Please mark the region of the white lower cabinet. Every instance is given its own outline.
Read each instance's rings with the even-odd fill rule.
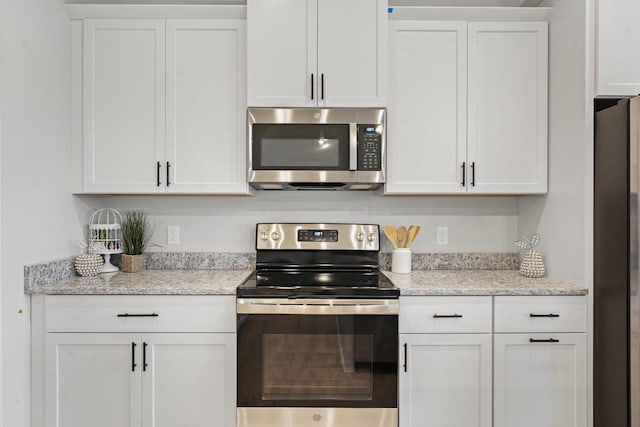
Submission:
[[[494,338],[494,427],[583,427],[587,426],[586,365],[586,333],[561,333],[557,334],[496,334]]]
[[[67,333],[63,334],[46,334],[46,427],[57,427],[122,427],[139,426],[141,421],[140,400],[141,369],[132,370],[132,348],[140,339],[140,334],[98,334]]]
[[[399,381],[400,397],[399,408],[400,427],[418,427],[429,425],[444,427],[491,427],[491,371],[492,367],[491,350],[491,334],[400,334],[401,351],[406,351],[406,362],[401,359]]]
[[[34,396],[40,396],[40,386],[44,389],[44,421],[40,423],[40,408],[34,408],[35,425],[50,427],[235,427],[236,399],[236,340],[235,327],[235,296],[47,296],[43,305],[38,298],[36,307],[43,307],[35,316],[36,335],[43,331],[44,358],[37,357],[33,367],[39,372],[39,358],[44,368],[44,383],[34,386]],[[75,322],[60,322],[65,316],[73,318]]]
[[[444,427],[587,427],[587,299],[582,296],[405,296],[400,298],[399,427],[437,426]]]
[[[235,425],[235,334],[158,334],[50,333],[46,339],[46,363],[47,379],[46,402],[47,426],[66,427],[126,427],[172,427],[180,425],[196,427],[226,427]]]
[[[143,373],[142,388],[143,427],[173,427],[177,426],[210,427],[224,427],[235,426],[236,338],[235,334],[144,334],[142,347],[147,346],[147,361],[149,365]]]

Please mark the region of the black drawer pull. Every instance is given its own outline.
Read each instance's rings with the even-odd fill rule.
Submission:
[[[461,184],[464,188],[466,185],[466,162],[463,162],[461,168],[462,166],[462,182]]]
[[[117,314],[117,317],[159,317],[159,314],[155,313],[145,314],[133,314],[126,313],[122,314]]]
[[[147,370],[146,369],[148,366],[146,354],[148,344],[145,341],[143,344],[143,372]]]
[[[403,363],[404,372],[407,372],[407,343],[405,343],[403,344],[404,350],[404,365]]]
[[[551,313],[549,314],[538,314],[530,313],[530,317],[533,318],[556,318],[560,317],[560,315]]]
[[[136,344],[137,343],[133,342],[131,344],[131,354],[132,356],[131,367],[132,372],[135,372],[136,365],[135,360],[135,350]]]
[[[433,318],[462,318],[463,316],[464,315],[455,314],[447,315],[443,315],[435,314],[434,313]]]
[[[529,341],[531,343],[559,343],[559,340],[557,339],[552,338],[546,339],[536,339],[530,338]]]

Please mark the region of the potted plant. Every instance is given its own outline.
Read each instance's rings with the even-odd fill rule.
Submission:
[[[125,213],[122,224],[122,234],[123,250],[121,271],[126,272],[136,272],[143,271],[146,267],[146,258],[144,252],[153,234],[153,230],[148,215],[142,211],[129,211]]]

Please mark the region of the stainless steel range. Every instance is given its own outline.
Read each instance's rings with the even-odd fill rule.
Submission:
[[[238,349],[237,427],[396,427],[398,423],[397,401],[398,371],[398,290],[379,271],[379,227],[375,225],[353,224],[258,224],[256,242],[257,256],[255,273],[237,289]]]

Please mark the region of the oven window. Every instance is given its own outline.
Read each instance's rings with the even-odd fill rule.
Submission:
[[[334,335],[330,334],[263,334],[263,367],[262,396],[263,400],[332,400],[369,401],[373,399],[373,335],[347,334]],[[350,325],[341,325],[347,329]],[[339,319],[347,321],[352,319]]]

